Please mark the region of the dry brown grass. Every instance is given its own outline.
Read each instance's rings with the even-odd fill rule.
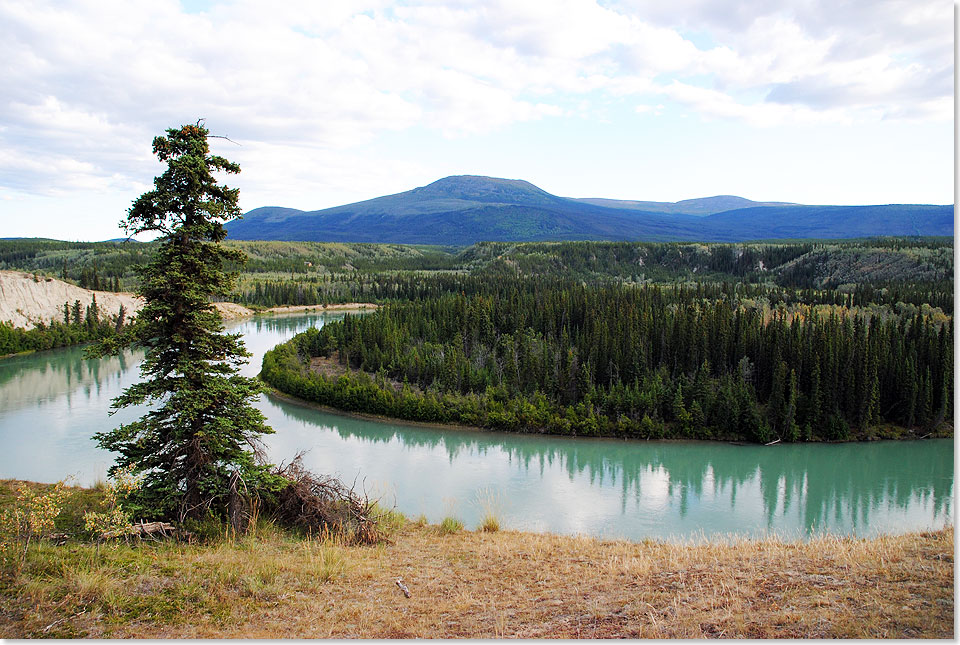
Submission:
[[[779,541],[692,542],[687,544],[638,543],[502,531],[439,535],[433,527],[408,523],[389,544],[376,547],[347,547],[268,534],[233,545],[142,547],[132,556],[119,547],[110,559],[82,575],[69,567],[45,582],[41,571],[0,595],[0,636],[218,637],[231,638],[568,637],[695,638],[736,637],[953,638],[953,529],[868,540],[822,537],[805,544]],[[401,576],[413,595],[407,600],[394,582]],[[44,634],[41,629],[62,617],[67,619]]]
[[[309,368],[311,372],[322,375],[328,379],[335,380],[341,376],[346,374],[355,375],[360,373],[360,371],[340,363],[340,354],[338,350],[334,350],[329,357],[316,356],[311,358],[309,364]],[[386,378],[385,381],[398,393],[402,392],[404,386],[403,382],[394,378]],[[417,385],[408,383],[407,386],[411,392],[418,393],[423,392]]]

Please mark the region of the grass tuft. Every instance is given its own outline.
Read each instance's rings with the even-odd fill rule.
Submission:
[[[463,522],[456,518],[448,516],[443,519],[437,527],[437,533],[440,535],[448,535],[457,533],[463,530],[464,526]]]
[[[385,536],[389,536],[395,534],[401,530],[407,522],[406,517],[397,510],[383,507],[378,504],[374,504],[372,511],[372,517]]]
[[[480,525],[481,532],[494,533],[500,531],[500,523],[498,518],[492,514],[488,514],[483,519]]]
[[[490,488],[487,488],[477,491],[474,501],[475,505],[479,507],[483,518],[479,527],[481,532],[497,532],[501,529],[500,519],[504,503],[503,495],[500,492]]]

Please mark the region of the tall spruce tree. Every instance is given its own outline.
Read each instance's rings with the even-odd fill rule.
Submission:
[[[239,173],[239,166],[222,157],[209,154],[208,131],[201,123],[171,129],[153,141],[153,151],[168,168],[154,180],[155,189],[140,196],[133,204],[123,225],[128,234],[160,232],[159,246],[152,262],[140,270],[139,294],[147,301],[127,333],[97,349],[100,354],[115,353],[132,342],[147,350],[141,368],[142,381],[130,387],[112,402],[115,409],[149,403],[152,409],[137,421],[94,436],[101,447],[119,453],[111,472],[130,465],[144,478],[137,500],[142,514],[174,519],[199,518],[209,513],[223,517],[228,509],[232,478],[239,477],[248,490],[263,485],[270,477],[265,466],[256,461],[254,448],[260,435],[272,433],[262,414],[250,405],[260,389],[256,380],[238,375],[238,366],[249,357],[238,334],[225,334],[220,316],[210,301],[229,292],[236,277],[223,270],[225,261],[243,263],[243,252],[220,245],[227,235],[222,223],[239,216],[238,191],[218,184],[212,172]]]

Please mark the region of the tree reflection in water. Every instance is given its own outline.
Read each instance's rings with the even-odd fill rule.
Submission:
[[[648,508],[651,496],[662,498],[659,506],[696,525],[706,499],[714,513],[721,503],[732,513],[753,516],[751,525],[738,527],[739,531],[755,534],[765,531],[802,531],[808,535],[825,531],[863,535],[882,530],[898,530],[888,525],[891,516],[915,515],[923,508],[928,526],[942,526],[952,514],[953,472],[953,440],[759,446],[744,446],[703,442],[645,442],[521,435],[454,429],[439,429],[377,422],[323,413],[307,407],[275,401],[285,417],[306,426],[323,425],[314,432],[335,434],[342,442],[391,446],[401,453],[442,453],[452,470],[463,471],[461,462],[479,459],[500,460],[509,465],[510,477],[521,476],[546,482],[548,473],[562,473],[569,482],[607,496],[617,494],[621,514]],[[468,473],[458,472],[460,485],[465,488],[495,485],[499,482],[470,481]],[[573,499],[570,508],[552,509],[553,513],[577,513]]]

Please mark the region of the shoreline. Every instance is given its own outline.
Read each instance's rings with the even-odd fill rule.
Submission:
[[[288,305],[273,307],[265,311],[272,313],[287,313],[303,311],[310,311],[319,310],[320,312],[331,311],[358,310],[370,309],[375,310],[381,306],[375,303],[358,303],[346,303],[322,305]]]
[[[233,322],[256,317],[276,314],[303,313],[351,312],[374,311],[382,306],[374,303],[346,303],[327,305],[288,305],[258,310],[253,309],[231,302],[216,302],[211,304],[220,314],[222,322]],[[91,341],[84,341],[79,343],[64,345],[43,350],[32,349],[0,355],[0,361],[10,358],[45,351],[81,346]]]
[[[500,430],[451,422],[421,422],[369,413],[344,410],[299,398],[281,391],[260,379],[265,387],[265,393],[287,402],[322,412],[344,417],[380,423],[435,430],[448,430],[489,434],[499,434],[513,436],[529,436],[548,437],[552,439],[585,440],[599,440],[623,442],[652,443],[668,443],[672,444],[691,443],[724,444],[734,446],[749,446],[766,447],[796,445],[839,445],[853,443],[871,443],[879,441],[923,441],[933,439],[954,439],[953,435],[941,436],[932,433],[916,437],[890,437],[850,438],[846,440],[789,442],[777,441],[770,444],[751,443],[732,439],[692,439],[672,438],[650,439],[634,437],[566,435],[532,431],[531,432]]]
[[[273,314],[304,313],[308,312],[315,313],[361,311],[369,310],[374,311],[382,306],[374,303],[345,303],[322,305],[285,305],[262,309],[253,309],[237,303],[227,302],[217,302],[212,304],[220,314],[223,321],[235,320]]]
[[[266,393],[271,396],[300,406],[343,417],[389,424],[426,428],[438,430],[454,430],[489,434],[494,433],[512,435],[522,435],[527,436],[536,435],[558,437],[563,437],[563,435],[547,435],[547,433],[529,433],[502,431],[476,426],[452,423],[430,422],[421,422],[368,413],[343,410],[330,406],[298,398],[283,392],[262,380],[264,384]],[[604,437],[612,439],[618,438]]]

